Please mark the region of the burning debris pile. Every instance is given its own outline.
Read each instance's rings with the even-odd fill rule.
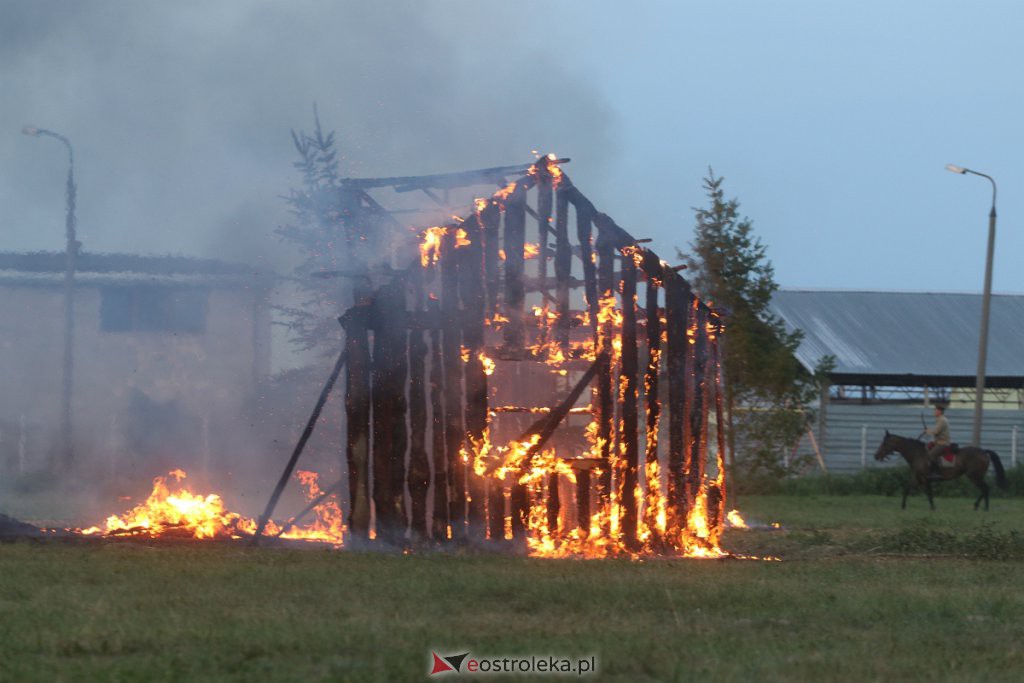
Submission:
[[[252,537],[258,526],[257,521],[227,510],[219,494],[194,494],[182,484],[187,475],[179,469],[154,479],[152,490],[146,500],[123,514],[109,516],[102,527],[95,526],[79,531],[84,535],[101,535],[109,537],[180,538],[209,539],[236,539]],[[342,545],[345,537],[341,511],[336,502],[324,499],[311,511],[314,515],[313,522],[299,527],[293,521],[280,527],[270,521],[264,530],[267,535],[296,540],[316,541]],[[299,471],[296,476],[310,501],[321,496],[315,472]]]
[[[374,539],[398,546],[413,542],[484,544],[510,542],[539,557],[646,555],[722,557],[718,539],[726,523],[725,441],[719,345],[724,326],[719,314],[697,298],[679,273],[601,212],[572,184],[559,165],[565,161],[550,155],[529,166],[514,183],[500,179],[498,192],[475,200],[469,213],[418,233],[418,255],[404,270],[386,266],[383,285],[370,289],[371,258],[353,278],[356,304],[341,317],[347,341],[313,418],[340,372],[345,369],[350,540]],[[341,190],[350,193],[344,228],[358,234],[361,224],[380,226],[382,209],[364,190],[391,182],[402,191],[443,189],[446,197],[452,176],[364,180]],[[267,521],[305,441],[300,441],[262,518]],[[526,240],[530,217],[536,226],[536,241]],[[570,217],[574,218],[575,244],[570,238]]]

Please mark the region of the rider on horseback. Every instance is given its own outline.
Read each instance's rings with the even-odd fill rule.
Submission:
[[[934,473],[938,473],[938,466],[951,466],[955,464],[955,460],[947,455],[951,445],[949,422],[944,414],[945,406],[937,404],[934,409],[936,420],[934,426],[925,429],[925,432],[933,437],[933,441],[929,446],[928,456]]]

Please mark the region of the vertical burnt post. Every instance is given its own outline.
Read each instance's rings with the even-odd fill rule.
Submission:
[[[510,489],[511,529],[513,540],[522,542],[526,540],[528,526],[526,516],[528,513],[530,505],[528,488],[517,481],[513,480]]]
[[[595,218],[598,234],[596,245],[598,257],[597,280],[601,311],[598,322],[598,342],[599,364],[597,376],[597,412],[598,426],[597,435],[600,451],[601,468],[597,483],[598,503],[602,508],[608,503],[611,495],[612,457],[614,410],[614,398],[612,382],[614,321],[609,311],[614,305],[615,253],[613,237],[605,216],[599,214]]]
[[[656,487],[660,488],[660,469],[658,455],[658,443],[661,407],[659,396],[659,380],[661,349],[661,316],[658,299],[660,271],[660,263],[649,250],[645,254],[644,269],[647,276],[645,289],[646,341],[648,353],[648,360],[644,378],[644,385],[646,429],[645,469],[648,505],[644,506],[644,522],[652,535],[657,533],[657,510],[653,504],[657,499],[653,492]],[[656,544],[661,540],[655,537]]]
[[[508,197],[505,212],[504,248],[505,256],[505,287],[504,314],[509,320],[504,329],[505,345],[510,351],[520,352],[525,348],[524,324],[525,287],[524,282],[524,258],[526,207],[526,190],[520,183]]]
[[[461,540],[465,538],[466,530],[466,468],[461,456],[461,449],[464,436],[462,416],[463,398],[462,382],[464,365],[461,358],[462,336],[458,283],[459,279],[454,230],[450,229],[442,236],[440,258],[442,286],[442,317],[443,329],[442,356],[445,379],[444,398],[445,448],[449,488],[449,515],[452,537]]]
[[[474,471],[476,450],[483,445],[487,425],[488,395],[487,377],[483,362],[485,309],[483,233],[481,224],[475,215],[461,224],[469,243],[448,256],[460,260],[458,265],[460,295],[463,305],[463,345],[468,353],[468,358],[465,363],[465,426],[468,438],[467,451],[471,453],[471,459],[466,468],[466,477],[468,501],[468,537],[474,541],[482,541],[485,537],[486,507],[486,481]]]
[[[499,262],[499,228],[501,216],[500,208],[494,200],[477,200],[477,219],[482,233],[483,249],[483,277],[486,283],[487,298],[484,316],[493,316],[497,308],[498,292],[501,284]],[[505,509],[503,483],[489,477],[485,483],[487,502],[488,535],[493,541],[504,537],[504,513]]]
[[[689,416],[690,425],[689,436],[689,454],[687,460],[687,471],[688,501],[691,505],[700,489],[704,474],[706,461],[707,443],[708,390],[707,383],[708,340],[707,327],[707,308],[699,303],[694,310],[695,331],[693,347],[693,381],[692,406]]]
[[[508,197],[505,206],[504,243],[505,261],[505,287],[504,314],[509,320],[504,329],[504,341],[506,349],[513,354],[521,353],[525,347],[524,318],[525,293],[524,276],[524,254],[526,211],[526,185],[521,181]],[[517,482],[512,482],[510,494],[512,535],[514,539],[523,540],[526,536],[526,515],[529,508],[529,498],[527,488]]]
[[[622,259],[622,306],[623,320],[621,336],[622,349],[621,360],[620,399],[622,403],[622,430],[620,437],[622,459],[619,463],[619,499],[623,507],[622,528],[624,542],[628,548],[637,548],[637,503],[636,496],[639,447],[638,420],[638,363],[636,297],[637,287],[637,268],[631,252]]]
[[[410,326],[408,350],[409,376],[409,422],[410,436],[408,482],[411,506],[411,526],[414,540],[429,533],[426,516],[428,491],[430,482],[430,469],[426,444],[427,410],[426,385],[426,362],[428,350],[424,337],[425,331],[419,324]],[[422,271],[414,266],[410,271],[410,287],[416,311],[420,320],[424,318]]]
[[[505,502],[503,481],[489,477],[485,480],[487,501],[487,536],[490,541],[504,541],[505,527]]]
[[[405,476],[405,454],[407,446],[406,415],[407,352],[404,284],[396,280],[377,289],[371,309],[371,324],[374,330],[374,337],[371,378],[374,484],[373,494],[376,523],[377,538],[389,544],[401,544],[406,528],[403,500]]]
[[[444,394],[444,368],[442,352],[442,339],[441,326],[437,323],[442,319],[437,299],[431,298],[428,303],[427,310],[431,320],[435,322],[430,327],[430,376],[431,432],[431,443],[433,470],[433,506],[431,528],[431,536],[435,542],[447,543],[449,528],[449,470],[446,455],[446,429]]]
[[[688,370],[687,365],[688,346],[687,335],[691,295],[688,286],[680,276],[666,271],[665,286],[667,334],[667,362],[669,409],[668,505],[670,514],[677,520],[684,519],[686,511],[685,492],[685,453],[686,449],[684,423],[690,407],[687,403]]]
[[[589,469],[577,469],[576,474],[577,526],[585,537],[589,534],[590,526],[590,500],[591,478]]]
[[[714,377],[714,400],[716,424],[716,461],[719,473],[718,478],[720,482],[720,504],[719,515],[720,519],[724,519],[727,502],[728,487],[727,474],[727,448],[725,428],[723,375],[721,365],[721,337],[723,328],[721,323],[721,319],[715,316],[714,321],[714,336],[711,343],[711,366]]]
[[[539,249],[538,256],[538,273],[541,291],[546,293],[549,289],[547,280],[548,268],[548,260],[547,253],[548,237],[551,225],[553,202],[553,195],[552,178],[547,163],[538,163],[534,166],[537,170],[537,219],[538,245]]]
[[[592,246],[592,226],[593,212],[592,207],[586,199],[581,198],[574,191],[573,196],[576,200],[574,204],[577,222],[577,238],[580,244],[580,255],[584,276],[584,291],[590,323],[596,344],[597,336],[596,330],[599,306],[595,258]]]
[[[345,453],[349,484],[350,500],[348,526],[354,539],[368,540],[370,516],[368,478],[369,466],[370,428],[370,350],[368,330],[368,319],[371,295],[368,278],[361,276],[354,279],[353,290],[356,304],[341,320],[345,330],[347,355],[345,407],[346,419],[346,442]]]
[[[546,505],[547,521],[547,525],[549,533],[553,537],[557,536],[559,531],[559,519],[561,507],[560,492],[560,476],[558,472],[552,471],[548,476],[548,493]]]
[[[497,309],[498,294],[501,287],[501,281],[499,228],[501,217],[500,208],[494,200],[488,199],[477,199],[478,216],[483,232],[484,269],[487,293],[486,312],[487,316],[493,316]]]
[[[568,208],[569,204],[568,193],[561,186],[556,192],[555,247],[555,259],[556,299],[557,311],[555,340],[561,347],[564,353],[568,348],[570,328],[570,286],[572,259],[572,253],[568,235]]]

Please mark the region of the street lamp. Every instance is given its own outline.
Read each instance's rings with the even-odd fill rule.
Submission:
[[[982,417],[984,393],[991,297],[991,289],[996,223],[996,198],[997,190],[995,181],[991,176],[969,169],[951,164],[947,164],[946,169],[954,173],[975,175],[988,179],[992,185],[992,203],[989,215],[989,226],[981,322],[976,383],[975,407],[973,424],[972,443],[980,448],[981,442]]]
[[[76,238],[76,221],[75,217],[76,197],[76,189],[73,166],[74,160],[72,147],[69,138],[50,130],[27,126],[21,131],[26,135],[37,137],[52,137],[63,143],[68,151],[69,164],[66,187],[66,256],[64,282],[64,337],[63,360],[63,386],[61,404],[61,439],[65,467],[73,463],[73,428],[71,402],[73,390],[74,295],[74,280],[79,243]]]

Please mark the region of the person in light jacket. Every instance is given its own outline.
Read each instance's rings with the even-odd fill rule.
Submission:
[[[945,415],[945,407],[941,405],[936,405],[934,411],[936,422],[932,427],[926,428],[925,432],[932,436],[932,442],[929,449],[928,454],[933,469],[947,464],[941,457],[951,444],[949,422]],[[954,462],[949,462],[948,466],[952,466]]]

